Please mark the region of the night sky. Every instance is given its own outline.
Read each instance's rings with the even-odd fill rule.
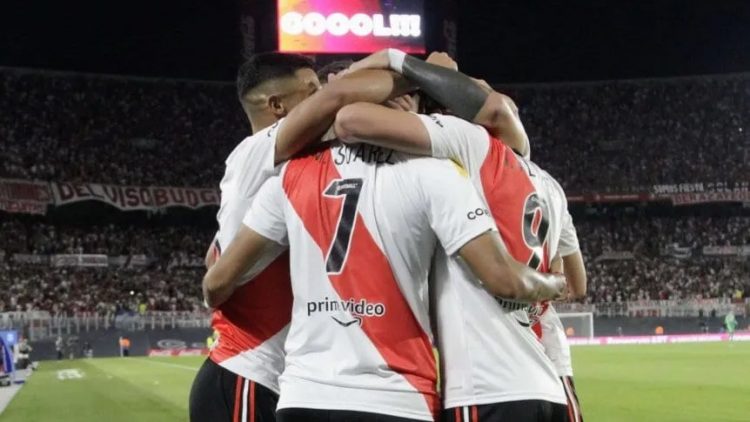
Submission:
[[[459,64],[463,70],[492,82],[505,83],[636,78],[750,71],[750,0],[707,0],[690,2],[682,0],[587,0],[560,2],[529,0],[459,0]],[[78,1],[4,0],[0,6],[0,65],[90,72],[203,79],[232,79],[240,56],[241,42],[238,27],[238,0],[180,0]]]

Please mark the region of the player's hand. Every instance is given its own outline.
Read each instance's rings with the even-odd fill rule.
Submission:
[[[390,69],[390,60],[387,49],[383,49],[366,57],[365,58],[354,63],[344,72],[353,72],[358,70],[369,69]]]
[[[558,273],[551,274],[551,275],[549,296],[548,298],[544,298],[541,300],[561,300],[567,297],[567,281],[564,274]]]
[[[402,95],[404,96],[397,97],[387,101],[386,104],[389,107],[396,110],[410,112],[418,112],[418,105],[416,101],[413,96],[409,95]]]
[[[457,62],[450,57],[447,53],[435,51],[431,53],[428,57],[426,61],[428,63],[447,68],[457,71],[458,67]]]

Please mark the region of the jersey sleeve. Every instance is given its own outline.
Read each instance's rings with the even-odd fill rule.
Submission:
[[[276,138],[279,128],[283,123],[283,119],[275,124],[258,132],[245,140],[233,151],[227,161],[227,170],[235,173],[233,179],[235,183],[234,187],[236,194],[245,197],[253,195],[268,178],[277,174],[280,167],[275,165],[275,158]]]
[[[545,172],[552,184],[552,190],[550,194],[559,202],[562,212],[560,238],[558,248],[558,252],[560,256],[568,256],[577,252],[580,248],[576,229],[573,223],[572,217],[568,210],[568,204],[565,192],[558,182],[551,176]]]
[[[284,215],[285,197],[281,182],[280,176],[275,176],[264,183],[254,200],[252,205],[243,219],[243,224],[261,235],[282,245],[288,245],[286,220]]]
[[[421,190],[420,195],[424,205],[430,225],[447,254],[451,256],[472,239],[490,230],[496,230],[494,223],[489,213],[469,179],[456,164],[450,161],[429,159],[423,162],[426,168],[420,169]]]
[[[566,211],[565,215],[563,216],[562,227],[560,238],[559,247],[558,249],[561,256],[568,256],[577,252],[580,248],[576,230],[570,213]]]
[[[491,138],[489,134],[484,128],[457,117],[437,114],[419,116],[428,132],[431,142],[432,156],[436,158],[446,158],[456,161],[472,174],[476,173],[480,168],[489,148]]]

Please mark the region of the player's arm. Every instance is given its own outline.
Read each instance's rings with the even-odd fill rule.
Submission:
[[[419,155],[430,155],[437,158],[450,158],[470,170],[477,167],[489,147],[490,137],[485,128],[454,116],[432,115],[422,115],[396,110],[379,105],[366,103],[356,103],[345,107],[337,114],[334,129],[338,138],[345,142],[365,142],[392,149]]]
[[[203,280],[203,288],[204,298],[208,306],[214,308],[220,305],[228,299],[237,287],[239,282],[245,281],[241,277],[253,268],[274,243],[287,244],[287,230],[284,215],[284,208],[285,200],[280,178],[276,176],[266,181],[259,191],[251,207],[243,219],[243,224],[232,242],[213,266],[208,271]]]
[[[266,247],[272,241],[243,225],[228,248],[209,270],[204,277],[202,285],[205,302],[210,308],[215,308],[225,302],[232,294],[242,280],[242,275],[248,272],[261,257]]]
[[[395,49],[387,49],[374,54],[352,65],[351,69],[355,70],[367,68],[389,68],[403,75],[437,101],[448,108],[459,117],[483,126],[494,136],[501,139],[510,147],[525,156],[529,154],[529,144],[528,137],[519,117],[516,105],[509,97],[494,90],[486,84],[479,83],[470,77],[457,71],[421,60]]]
[[[343,107],[337,114],[335,119],[334,128],[337,138],[347,143],[359,142],[363,141],[374,145],[419,155],[432,155],[430,134],[416,114],[390,108],[377,104],[360,102]]]
[[[205,266],[207,270],[211,268],[215,263],[217,259],[218,254],[216,250],[216,244],[212,241],[209,246],[206,252],[204,259]]]
[[[332,125],[337,112],[346,105],[358,102],[366,102],[381,103],[389,99],[407,92],[412,87],[402,76],[390,71],[382,70],[363,70],[350,73],[329,83],[317,92],[303,101],[288,114],[283,123],[279,128],[276,140],[275,159],[276,164],[285,161],[308,145],[319,139]]]
[[[564,272],[568,282],[569,290],[571,299],[581,299],[586,296],[587,288],[587,275],[583,258],[580,250],[562,257]]]
[[[565,278],[559,275],[541,273],[517,261],[508,254],[497,232],[492,231],[484,234],[470,241],[459,250],[459,254],[475,275],[489,292],[496,296],[516,301],[533,303],[538,301],[559,298],[565,286]]]
[[[585,297],[587,289],[587,274],[582,254],[580,248],[576,230],[570,213],[567,211],[563,218],[562,227],[559,245],[559,253],[562,257],[564,272],[568,281],[569,295],[571,299],[581,299]],[[561,187],[559,191],[566,209],[568,205]]]
[[[446,161],[430,161],[426,162],[432,167],[420,169],[425,173],[429,173],[430,177],[420,177],[421,199],[425,204],[430,224],[448,255],[459,254],[488,291],[494,295],[508,299],[526,302],[558,298],[565,286],[565,278],[558,275],[540,273],[518,262],[509,255],[495,228],[494,222],[468,178],[461,176],[454,166]]]

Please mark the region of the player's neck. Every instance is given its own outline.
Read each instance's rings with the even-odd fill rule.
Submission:
[[[250,121],[253,133],[256,133],[274,124],[279,120],[273,115],[264,113],[260,115],[251,117]]]

